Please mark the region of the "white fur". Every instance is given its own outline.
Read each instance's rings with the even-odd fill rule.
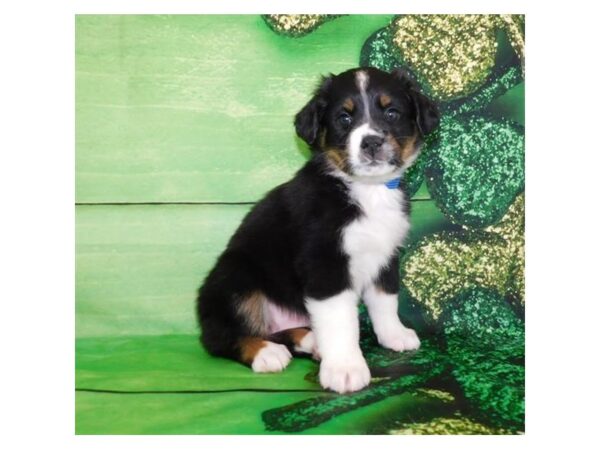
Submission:
[[[367,123],[371,123],[370,108],[370,103],[367,95],[367,91],[369,79],[368,74],[364,71],[357,71],[355,75],[357,87],[359,88],[359,90],[363,104],[366,119]]]
[[[350,198],[360,207],[362,215],[342,229],[342,248],[348,256],[351,288],[327,299],[306,299],[306,306],[309,313],[316,343],[322,358],[319,377],[322,386],[340,393],[356,391],[369,384],[370,373],[359,346],[359,327],[357,307],[359,296],[363,295],[377,335],[381,345],[399,351],[419,348],[420,343],[414,331],[403,326],[397,314],[397,296],[378,292],[373,285],[375,279],[404,240],[409,230],[409,222],[403,211],[404,195],[401,189],[390,189],[382,183],[401,175],[417,156],[399,168],[389,164],[368,165],[360,162],[361,144],[365,136],[373,135],[383,136],[371,124],[367,92],[368,76],[365,71],[357,71],[356,80],[365,109],[365,122],[351,132],[348,142],[349,161],[353,168],[354,175],[348,175],[337,169],[332,169],[332,174],[345,181],[348,186]]]
[[[397,296],[377,292],[373,285],[375,279],[405,238],[409,229],[408,219],[403,212],[404,195],[402,190],[390,189],[383,184],[373,184],[349,181],[345,178],[348,183],[350,197],[362,210],[361,216],[346,226],[342,232],[342,248],[349,258],[349,271],[352,288],[330,298],[317,300],[308,298],[305,303],[311,319],[312,328],[321,357],[319,377],[322,386],[340,393],[358,391],[370,383],[370,373],[359,346],[359,327],[357,307],[359,296],[363,294],[380,343],[384,346],[399,351],[417,349],[420,343],[414,331],[403,326],[397,314]]]
[[[347,225],[343,232],[342,243],[343,249],[349,258],[349,271],[354,291],[361,294],[366,287],[371,285],[378,274],[404,240],[409,230],[409,220],[403,212],[402,206],[405,201],[403,192],[399,189],[390,189],[382,184],[369,184],[356,182],[349,185],[351,197],[361,209],[363,213],[359,218]]]
[[[380,133],[373,129],[369,123],[365,123],[355,128],[350,134],[347,143],[348,159],[355,172],[358,171],[362,175],[367,175],[371,174],[376,175],[387,174],[395,168],[388,164],[380,164],[373,166],[364,165],[361,160],[361,144],[364,138],[371,135],[383,137],[383,134]]]
[[[370,317],[379,343],[384,347],[397,351],[413,350],[418,349],[420,345],[420,341],[414,330],[408,328],[403,325],[398,316],[398,299],[397,294],[388,294],[381,291],[373,286],[369,286],[365,291],[363,295],[363,299],[368,311]]]
[[[267,341],[266,345],[260,349],[254,358],[251,366],[253,371],[262,373],[267,372],[279,372],[286,368],[293,357],[285,345],[278,344]]]
[[[316,342],[321,358],[319,377],[321,385],[339,393],[357,391],[368,385],[370,378],[370,372],[359,347],[358,296],[353,290],[348,290],[327,299],[306,299],[306,306],[311,318],[312,328],[315,334]]]
[[[367,94],[367,88],[369,79],[367,73],[363,71],[358,71],[355,76],[356,78],[356,83],[360,93],[365,117],[363,123],[352,130],[348,138],[347,148],[349,161],[356,174],[369,176],[376,175],[384,175],[395,169],[388,164],[366,165],[361,161],[361,145],[365,137],[370,136],[375,136],[384,137],[381,132],[373,128],[370,112],[370,103]]]

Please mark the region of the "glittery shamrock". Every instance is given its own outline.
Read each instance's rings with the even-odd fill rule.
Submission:
[[[518,156],[517,162],[522,161],[522,126],[501,118],[493,118],[481,113],[495,100],[522,81],[522,16],[461,16],[431,15],[427,16],[398,16],[391,25],[375,32],[362,47],[360,62],[362,66],[372,66],[389,71],[397,67],[403,67],[421,84],[425,93],[438,100],[442,119],[437,141],[431,135],[422,153],[408,173],[412,194],[419,188],[423,170],[427,165],[432,173],[444,173],[445,177],[434,185],[434,197],[445,213],[452,209],[460,216],[461,206],[489,224],[506,210],[519,187],[522,164],[509,168],[512,176],[498,184],[492,184],[501,167],[495,164],[496,159]],[[433,27],[426,32],[441,40],[431,45],[407,46],[404,52],[399,48],[403,30],[421,29],[431,23]],[[496,30],[501,28],[506,31],[515,54],[499,57],[496,53]],[[471,156],[470,163],[489,168],[488,172],[474,170],[466,164],[458,171],[454,170],[464,158],[460,154],[453,167],[442,162],[450,162],[452,149]],[[438,95],[432,85],[451,89],[464,88],[459,95]],[[462,195],[463,202],[458,204],[446,194]],[[459,52],[450,44],[459,39],[464,52]],[[499,202],[489,200],[498,193],[504,194]],[[461,177],[462,185],[454,183],[456,175]],[[472,224],[473,217],[467,217],[465,224]],[[476,128],[486,120],[484,130]],[[455,66],[449,65],[448,58],[455,60]],[[456,136],[457,128],[466,135]],[[449,217],[462,223],[462,217]],[[464,184],[468,177],[472,182],[470,186]],[[448,142],[455,145],[451,149],[446,149]],[[486,37],[482,40],[473,39],[479,35]],[[428,70],[418,72],[421,65]],[[430,156],[435,159],[434,163],[429,162]],[[414,38],[407,35],[406,40]],[[463,142],[456,143],[461,137]],[[504,153],[496,154],[499,149]]]
[[[444,308],[444,303],[465,289],[473,287],[484,287],[491,288],[518,304],[524,303],[524,283],[523,279],[524,265],[524,195],[519,195],[504,216],[498,223],[483,230],[467,229],[444,231],[427,236],[407,249],[401,261],[401,277],[405,292],[412,299],[426,308],[426,314],[435,322]]]
[[[270,28],[277,33],[293,37],[299,37],[310,33],[326,22],[335,18],[339,17],[339,15],[316,14],[274,14],[272,15],[264,15],[263,18]]]
[[[456,433],[499,434],[520,432],[523,428],[523,337],[523,324],[519,316],[524,299],[524,229],[523,128],[516,123],[482,113],[496,98],[523,81],[524,45],[523,16],[439,16],[398,16],[391,25],[373,34],[363,47],[359,64],[389,70],[401,66],[408,70],[423,87],[424,92],[439,101],[443,122],[436,135],[429,138],[422,154],[403,180],[412,196],[417,190],[426,174],[428,187],[436,203],[457,229],[425,237],[408,249],[402,259],[403,288],[419,315],[436,324],[444,337],[444,341],[421,333],[423,345],[419,351],[400,354],[383,349],[377,345],[366,315],[362,315],[361,344],[374,378],[372,384],[363,391],[346,395],[327,393],[294,404],[262,412],[267,430],[295,432],[317,426],[337,416],[396,395],[437,395],[440,402],[432,417],[380,417],[369,433],[414,434]],[[500,62],[497,30],[504,31],[513,50],[512,57]],[[317,370],[310,376],[317,383]],[[417,37],[420,45],[412,45]]]
[[[426,179],[430,194],[444,214],[454,223],[476,227],[484,227],[495,223],[504,215],[515,198],[524,188],[524,132],[523,127],[512,121],[472,115],[453,117],[443,117],[436,142],[428,147],[425,167]]]
[[[411,392],[415,389],[427,386],[430,381],[449,371],[445,356],[434,342],[424,341],[421,349],[416,352],[399,353],[390,351],[363,340],[361,344],[374,379],[368,387],[355,393],[342,395],[333,393],[328,393],[282,407],[264,411],[262,417],[267,430],[274,431],[299,432],[319,425],[339,415],[373,403],[385,400],[391,396]]]
[[[391,25],[393,46],[391,49],[399,60],[411,69],[427,93],[435,99],[445,101],[471,94],[478,88],[482,86],[491,74],[496,61],[497,44],[496,31],[501,28],[507,32],[511,44],[522,59],[524,42],[520,16],[500,15],[407,15],[397,17]]]
[[[453,367],[453,373],[463,390],[466,398],[482,415],[490,424],[518,431],[524,426],[524,328],[523,323],[502,296],[492,290],[479,288],[464,291],[446,303],[442,317],[449,358]]]

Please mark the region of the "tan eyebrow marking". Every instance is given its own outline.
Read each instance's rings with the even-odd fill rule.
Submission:
[[[351,98],[347,98],[344,102],[342,106],[346,111],[351,112],[353,111],[355,106],[353,101]]]
[[[391,97],[385,94],[382,94],[379,99],[381,106],[385,108],[386,107],[391,104],[392,100]]]

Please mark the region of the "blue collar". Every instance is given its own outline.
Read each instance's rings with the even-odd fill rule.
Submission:
[[[385,185],[389,189],[396,189],[398,188],[400,183],[401,177],[397,177],[386,182]]]

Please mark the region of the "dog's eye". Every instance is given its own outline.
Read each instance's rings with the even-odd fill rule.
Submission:
[[[393,122],[398,120],[400,117],[400,113],[397,109],[393,108],[389,108],[384,111],[384,115],[385,119],[389,122]]]
[[[353,120],[349,113],[342,113],[337,119],[339,124],[346,129],[349,128],[352,123]]]

